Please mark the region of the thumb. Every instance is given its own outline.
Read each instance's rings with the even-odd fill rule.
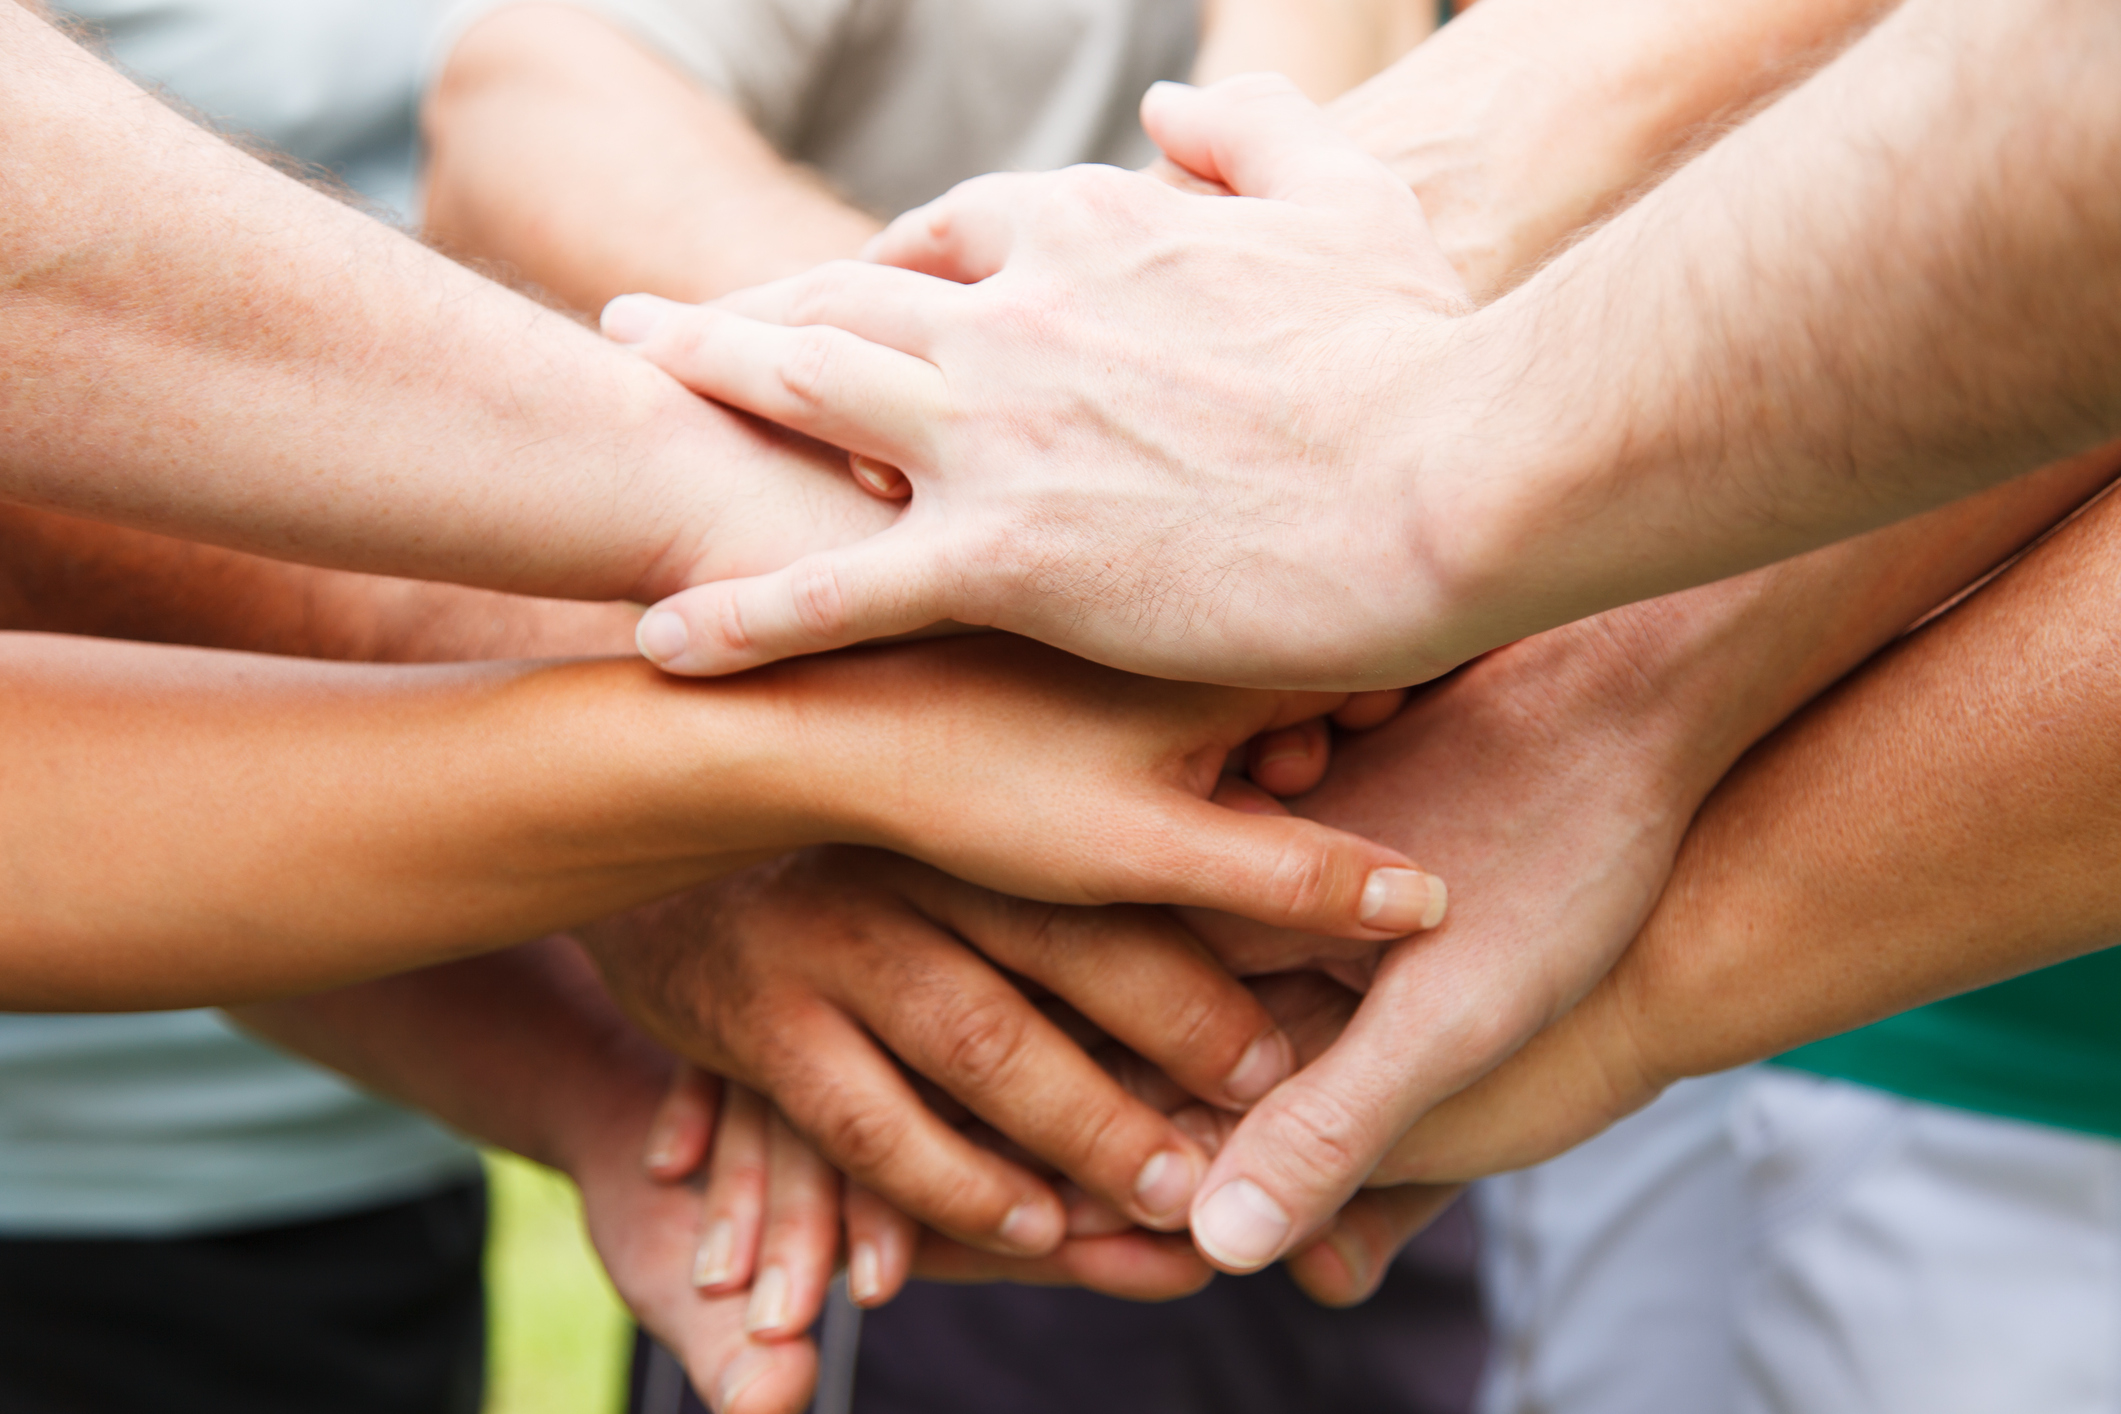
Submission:
[[[1381,195],[1412,201],[1405,183],[1329,123],[1322,110],[1281,74],[1257,73],[1235,76],[1204,89],[1168,81],[1152,85],[1145,94],[1140,113],[1145,130],[1171,160],[1201,180],[1221,184],[1237,195],[1320,205],[1343,205],[1353,196],[1369,200]]]
[[[669,672],[688,675],[719,675],[741,671],[788,657],[831,650],[871,639],[915,631],[964,611],[962,606],[941,603],[934,553],[926,538],[901,524],[853,545],[808,556],[770,574],[698,585],[653,605],[637,626],[636,643],[642,655]]]
[[[1214,1159],[1197,1192],[1190,1223],[1198,1247],[1217,1267],[1236,1272],[1254,1271],[1322,1233],[1358,1189],[1371,1180],[1380,1163],[1419,1114],[1464,1080],[1440,1075],[1430,1056],[1439,1039],[1409,1020],[1405,975],[1387,976],[1362,1000],[1348,1026],[1322,1054],[1272,1091],[1248,1113]]]
[[[1117,881],[1116,898],[1217,909],[1272,925],[1340,937],[1379,941],[1434,927],[1443,920],[1448,897],[1443,881],[1419,869],[1399,853],[1361,837],[1302,818],[1234,809],[1184,794],[1171,804],[1150,841],[1129,841],[1123,851],[1127,876]]]

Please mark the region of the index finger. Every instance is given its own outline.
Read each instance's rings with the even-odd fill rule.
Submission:
[[[1000,272],[1017,240],[1016,213],[1025,207],[1028,190],[1042,178],[1034,175],[998,173],[969,179],[930,203],[903,213],[869,241],[861,253],[864,260],[914,271],[959,283],[975,283]]]

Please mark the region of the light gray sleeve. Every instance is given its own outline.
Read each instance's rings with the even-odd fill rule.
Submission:
[[[831,55],[835,39],[855,0],[564,0],[611,21],[705,85],[732,99],[770,141],[784,148],[791,139],[816,78]],[[524,0],[460,0],[443,11],[427,55],[425,70],[430,83],[438,76],[452,48],[470,27],[485,16]]]

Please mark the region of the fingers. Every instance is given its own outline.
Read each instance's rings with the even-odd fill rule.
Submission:
[[[655,605],[637,624],[636,643],[641,654],[668,672],[689,675],[718,675],[741,671],[792,656],[822,652],[881,637],[912,632],[951,616],[943,600],[934,546],[902,522],[876,536],[840,549],[809,556],[771,574],[713,582],[685,590]]]
[[[1335,725],[1350,731],[1366,731],[1381,726],[1395,717],[1404,706],[1409,696],[1409,689],[1399,688],[1364,691],[1351,694],[1345,704],[1333,713],[1331,719]]]
[[[948,409],[948,393],[940,371],[924,359],[833,326],[841,319],[857,320],[856,306],[828,305],[832,322],[790,327],[745,317],[714,305],[688,306],[650,296],[627,295],[606,306],[606,335],[624,343],[692,390],[820,440],[901,467],[926,464],[926,432]]]
[[[768,1161],[766,1216],[746,1320],[747,1331],[761,1339],[794,1337],[806,1331],[821,1312],[839,1249],[841,1202],[839,1175],[775,1113],[766,1121]]]
[[[1406,1243],[1448,1207],[1463,1189],[1453,1186],[1410,1185],[1360,1191],[1311,1244],[1290,1256],[1285,1263],[1297,1284],[1323,1306],[1344,1307],[1359,1304],[1374,1294],[1394,1259]]]
[[[755,1091],[732,1083],[725,1087],[724,1102],[715,1133],[706,1187],[702,1197],[701,1241],[694,1259],[692,1280],[695,1287],[706,1292],[724,1293],[740,1290],[750,1283],[765,1210],[768,1175],[767,1105]]]
[[[1005,979],[954,941],[899,935],[889,948],[858,955],[862,965],[831,980],[832,996],[907,1064],[1021,1146],[1146,1227],[1180,1227],[1206,1157],[1158,1112],[1133,1097]],[[1247,1040],[1273,1030],[1262,1012],[1232,983],[1228,998],[1243,1009]],[[1187,965],[1203,976],[1213,965],[1197,953]],[[856,1175],[890,1196],[887,1186],[860,1172]],[[1245,1048],[1221,1044],[1234,1063]],[[1102,945],[1115,950],[1123,944],[1108,938]],[[922,1215],[894,1197],[898,1207]]]
[[[1235,810],[1174,791],[1158,834],[1129,842],[1128,861],[1132,876],[1116,884],[1114,896],[1221,910],[1274,926],[1353,939],[1381,940],[1435,927],[1445,916],[1449,896],[1443,881],[1420,870],[1395,851],[1309,820]]]
[[[1192,1095],[1229,1108],[1243,1109],[1264,1096],[1294,1069],[1293,1050],[1253,994],[1212,959],[1196,939],[1162,910],[1136,907],[1072,908],[1034,905],[966,886],[933,871],[909,865],[886,865],[894,869],[909,900],[996,962],[1048,989],[1102,1031],[1159,1068]],[[986,1110],[970,1096],[952,1091],[978,1113],[1012,1115],[1013,1095],[985,1097]],[[1106,1073],[1086,1056],[1083,1075]],[[1106,1077],[1113,1095],[1126,1093],[1121,1081]],[[1039,1153],[1011,1123],[1011,1136]]]
[[[1054,1191],[1019,1166],[970,1142],[931,1110],[865,1032],[835,1008],[819,1005],[804,1013],[776,1016],[781,1052],[759,1079],[791,1124],[835,1166],[903,1212],[973,1245],[1017,1257],[1049,1252],[1064,1236],[1066,1216]]]
[[[1196,1243],[1214,1265],[1236,1273],[1257,1270],[1321,1231],[1371,1174],[1417,1114],[1438,1098],[1439,1077],[1423,1062],[1436,1037],[1404,1034],[1389,979],[1357,1007],[1349,1025],[1320,1056],[1279,1087],[1241,1121],[1212,1164],[1190,1218]],[[1298,997],[1296,1006],[1311,1013],[1308,1022],[1291,1018],[1292,1029],[1314,1045],[1337,1009],[1328,999]],[[1464,1081],[1454,1077],[1443,1087],[1446,1094]]]
[[[1034,1285],[1078,1286],[1134,1301],[1164,1301],[1191,1294],[1206,1286],[1215,1274],[1181,1237],[1136,1231],[1123,1234],[1070,1240],[1052,1254],[1038,1259],[1006,1259],[973,1250],[931,1232],[923,1233],[915,1262],[915,1273],[927,1279],[966,1282],[1008,1281]]]
[[[1246,774],[1256,786],[1274,796],[1290,796],[1307,792],[1323,780],[1330,758],[1330,734],[1323,720],[1313,719],[1291,727],[1266,732],[1252,739],[1246,750]]]
[[[1381,189],[1405,196],[1408,188],[1328,121],[1323,111],[1280,74],[1257,73],[1237,76],[1205,88],[1167,82],[1150,86],[1140,111],[1145,130],[1169,158],[1201,179],[1222,184],[1238,195],[1317,204],[1342,204],[1352,195],[1372,199]]]
[[[668,1088],[651,1125],[642,1162],[650,1177],[660,1182],[676,1182],[692,1174],[707,1156],[714,1136],[719,1081],[694,1067],[681,1062],[674,1068]]]
[[[899,1293],[909,1276],[920,1227],[864,1187],[848,1181],[843,1201],[848,1257],[847,1265],[849,1297],[859,1306],[870,1309],[885,1304]]]
[[[968,180],[931,203],[901,214],[863,248],[861,259],[965,284],[976,283],[999,272],[1017,239],[1016,214],[1022,207],[1022,194],[1033,178],[1020,174],[993,174]]]

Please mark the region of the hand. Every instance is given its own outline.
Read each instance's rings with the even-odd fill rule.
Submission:
[[[605,327],[694,388],[904,471],[915,491],[900,521],[881,536],[756,579],[701,586],[666,601],[641,624],[642,651],[676,672],[724,672],[948,619],[1009,628],[1105,663],[1164,676],[1232,683],[1391,687],[1428,678],[1495,641],[1496,616],[1458,600],[1453,557],[1472,529],[1441,466],[1451,448],[1426,435],[1418,480],[1412,453],[1392,441],[1456,362],[1437,341],[1464,296],[1404,184],[1341,136],[1282,80],[1248,77],[1205,91],[1152,89],[1143,118],[1169,155],[1193,172],[1259,201],[1187,196],[1149,178],[1099,168],[979,179],[888,229],[871,255],[912,271],[842,263],[700,309],[630,295],[606,310]]]
[[[1389,726],[1341,747],[1326,783],[1295,807],[1448,859],[1461,886],[1448,924],[1420,938],[1367,950],[1197,916],[1190,922],[1232,966],[1249,971],[1319,963],[1372,971],[1368,993],[1343,1036],[1246,1115],[1215,1159],[1191,1214],[1200,1250],[1224,1270],[1253,1271],[1304,1242],[1363,1185],[1403,1177],[1377,1168],[1400,1134],[1431,1106],[1477,1079],[1578,999],[1612,964],[1655,902],[1686,824],[1728,750],[1639,667],[1604,620],[1502,649],[1420,694]]]
[[[772,790],[760,808],[804,822],[781,846],[836,842],[881,845],[1006,894],[1058,903],[1194,903],[1373,943],[1433,924],[1443,911],[1443,888],[1396,852],[1310,822],[1229,810],[1209,800],[1224,766],[1248,741],[1330,711],[1357,712],[1369,703],[1329,694],[1263,693],[1157,681],[1101,669],[1025,640],[988,635],[782,664],[713,690],[750,691],[795,707],[800,745],[769,767]],[[696,684],[671,684],[676,693],[700,691]]]
[[[1060,909],[1003,898],[878,851],[834,848],[793,856],[582,932],[614,996],[651,1035],[695,1062],[764,1093],[833,1163],[897,1208],[965,1242],[1014,1255],[1044,1255],[1062,1239],[1066,1221],[1060,1198],[1034,1173],[970,1142],[927,1104],[899,1070],[894,1055],[1038,1160],[1056,1168],[1135,1223],[1177,1229],[1208,1158],[1196,1140],[1118,1085],[996,968],[1030,979],[1175,1076],[1188,1094],[1236,1110],[1266,1094],[1294,1065],[1289,1045],[1260,1005],[1167,916],[1149,909]]]
[[[674,1354],[720,1414],[792,1414],[802,1408],[817,1377],[815,1345],[807,1341],[762,1342],[751,1339],[746,1329],[747,1299],[742,1295],[703,1295],[690,1279],[691,1260],[700,1243],[699,1197],[689,1188],[662,1182],[642,1166],[640,1155],[660,1098],[652,1083],[606,1094],[604,1110],[576,1115],[563,1165],[580,1190],[590,1237],[621,1299],[659,1343]],[[711,1109],[698,1122],[712,1124]]]

